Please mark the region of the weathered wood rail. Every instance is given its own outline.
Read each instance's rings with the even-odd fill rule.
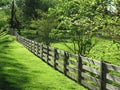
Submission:
[[[49,65],[56,69],[57,70],[78,83],[82,85],[90,90],[120,90],[120,66],[113,65],[105,62],[104,61],[100,61],[92,60],[88,58],[85,57],[72,54],[69,53],[52,47],[45,45],[29,39],[25,38],[21,36],[16,32],[14,32],[15,35],[18,41],[23,44],[26,48],[37,56]]]

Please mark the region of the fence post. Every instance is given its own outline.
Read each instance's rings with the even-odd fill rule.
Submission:
[[[24,39],[25,43],[25,47],[27,48],[27,39],[26,38]]]
[[[81,84],[81,83],[82,75],[81,77],[82,71],[82,57],[78,55],[78,83]]]
[[[32,53],[34,53],[34,41],[32,39]]]
[[[27,39],[25,37],[25,46],[27,49]]]
[[[30,52],[30,40],[28,38],[28,49]]]
[[[18,40],[21,44],[21,37],[22,36],[18,35]]]
[[[17,41],[19,41],[18,38],[19,40],[18,34],[16,31],[16,37]]]
[[[32,40],[30,40],[30,50],[32,53]]]
[[[19,41],[19,37],[17,33],[16,37],[17,41]]]
[[[19,40],[19,36],[17,32],[16,31],[16,36],[18,42]]]
[[[23,45],[23,37],[21,35],[21,42]]]
[[[15,29],[11,28],[9,29],[11,34],[14,35],[14,30]]]
[[[31,52],[33,52],[33,41],[31,39]]]
[[[22,39],[22,44],[25,45],[23,36]]]
[[[101,81],[100,90],[106,90],[106,79],[107,69],[106,64],[102,59],[101,64],[101,73],[100,71],[101,77]]]
[[[47,63],[49,63],[49,46],[47,44]]]
[[[56,68],[57,64],[56,62],[57,58],[57,50],[58,49],[54,48],[54,69],[58,69]]]
[[[41,44],[40,51],[41,51],[40,54],[41,52],[40,58],[43,59],[43,44]]]
[[[31,39],[31,53],[32,51],[32,47],[33,43]]]
[[[32,51],[33,46],[32,48],[33,44],[32,40],[31,39],[31,53]]]
[[[37,57],[39,54],[39,43],[37,41],[36,53]]]
[[[26,39],[24,37],[24,45],[26,48]]]
[[[22,43],[22,37],[20,35],[20,43]]]
[[[36,43],[35,40],[33,46],[34,44],[34,50],[33,51],[36,56]]]
[[[67,75],[68,68],[67,70],[67,68],[69,56],[67,52],[64,52],[64,74]]]
[[[23,39],[21,35],[21,42],[23,45]]]

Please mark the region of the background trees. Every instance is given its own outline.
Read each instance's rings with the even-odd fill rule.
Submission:
[[[1,6],[5,6],[9,4],[11,4],[9,3],[13,0],[1,0],[0,3],[0,8]]]
[[[16,6],[17,12],[16,10],[16,15],[19,21],[22,23],[22,28],[26,31],[24,32],[29,32],[30,34],[34,34],[38,41],[42,42],[48,45],[54,40],[62,41],[64,42],[68,41],[73,43],[73,47],[70,47],[65,43],[66,46],[70,48],[75,53],[82,55],[87,55],[95,44],[95,40],[93,43],[93,39],[94,37],[109,38],[114,39],[114,41],[118,41],[120,34],[120,28],[119,21],[120,23],[119,15],[114,13],[118,13],[119,10],[117,10],[113,13],[109,8],[109,6],[112,2],[108,0],[60,0],[17,0],[16,2]],[[113,4],[116,6],[120,3],[118,2],[117,2]],[[32,37],[34,35],[29,35],[29,37]]]
[[[78,53],[84,55],[89,52],[89,50],[95,45],[93,44],[92,43],[92,37],[94,36],[107,37],[112,38],[117,36],[115,32],[116,29],[118,33],[120,31],[118,26],[117,29],[115,23],[119,23],[119,17],[117,16],[112,16],[112,14],[107,11],[108,0],[83,0],[85,1],[79,0],[59,0],[59,4],[58,4],[53,8],[49,8],[49,12],[50,16],[54,17],[59,21],[58,26],[57,25],[58,30],[65,30],[63,31],[69,30],[69,37],[71,34],[71,42],[75,43],[74,44],[74,53]],[[75,48],[76,47],[78,47],[78,49]],[[114,31],[113,29],[114,27]],[[78,44],[75,44],[76,43]]]
[[[9,11],[8,7],[9,9],[9,5],[11,1],[12,0],[1,0],[0,3],[0,37],[2,37],[2,35],[6,33],[3,33],[8,31],[6,30],[8,26],[8,19],[10,16],[9,17],[10,13]]]

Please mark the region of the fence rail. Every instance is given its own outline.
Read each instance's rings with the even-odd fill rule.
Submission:
[[[14,32],[15,35],[18,41],[21,43],[29,50],[44,61],[45,62],[57,70],[78,83],[82,85],[90,90],[120,90],[120,66],[113,65],[105,62],[104,61],[100,61],[92,60],[88,58],[85,57],[72,54],[69,53],[52,47],[45,45],[29,39],[25,38],[21,36],[16,32]]]

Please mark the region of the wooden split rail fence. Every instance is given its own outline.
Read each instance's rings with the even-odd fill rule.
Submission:
[[[21,36],[16,32],[14,32],[16,37],[19,42],[23,44],[26,48],[37,56],[45,62],[56,69],[57,70],[78,83],[82,85],[90,90],[120,90],[120,66],[113,65],[105,62],[103,61],[92,60],[88,58],[85,57],[72,54],[69,53],[52,47],[45,45],[29,39],[25,38]]]

